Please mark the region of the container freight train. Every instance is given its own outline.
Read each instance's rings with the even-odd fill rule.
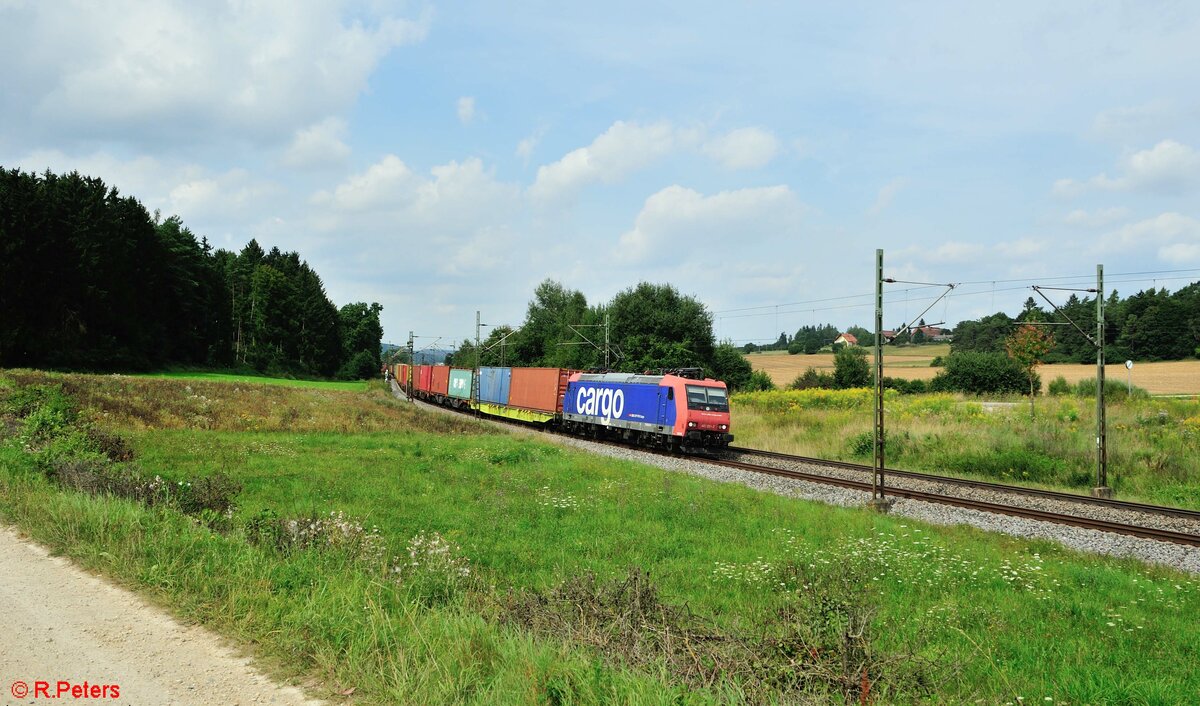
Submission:
[[[399,365],[390,370],[398,382],[414,398],[439,405],[561,429],[575,434],[599,438],[617,438],[630,442],[676,450],[727,446],[732,440],[727,389],[724,382],[708,379],[699,380],[673,375],[642,375],[623,373],[594,374],[557,368],[481,367],[476,382],[473,370],[437,365]]]

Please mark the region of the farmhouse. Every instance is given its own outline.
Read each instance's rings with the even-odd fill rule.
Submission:
[[[832,342],[835,344],[843,344],[849,346],[854,346],[858,345],[857,337],[849,333],[842,333]]]

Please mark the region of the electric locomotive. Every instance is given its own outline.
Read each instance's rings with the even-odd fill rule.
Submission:
[[[723,447],[732,442],[727,388],[725,383],[710,379],[695,379],[674,374],[646,375],[619,373],[596,374],[576,373],[569,380],[563,402],[561,424],[567,430],[620,438],[626,441],[666,447],[673,450],[703,447]]]

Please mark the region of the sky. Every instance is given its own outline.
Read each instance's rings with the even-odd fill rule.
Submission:
[[[92,2],[0,0],[0,167],[96,175],[165,217],[175,215],[215,246],[238,251],[249,241],[299,252],[321,276],[334,303],[380,302],[386,341],[445,346],[474,335],[477,309],[484,323],[519,325],[536,284],[551,277],[599,304],[641,281],[671,284],[709,307],[717,336],[742,345],[815,324],[872,326],[876,248],[884,250],[885,328],[922,318],[950,323],[1002,310],[1017,312],[1034,284],[1094,288],[1097,263],[1105,267],[1106,290],[1176,289],[1200,276],[1200,5],[1193,2],[844,2],[396,3],[378,0]]]

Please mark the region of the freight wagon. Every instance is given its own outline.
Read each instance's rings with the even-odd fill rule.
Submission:
[[[480,367],[477,388],[473,370],[420,364],[411,368],[414,397],[440,405],[475,410],[487,415],[546,425],[594,437],[616,438],[635,443],[677,449],[726,446],[732,442],[727,391],[725,383],[710,379],[694,379],[677,375],[590,374],[559,368]]]

